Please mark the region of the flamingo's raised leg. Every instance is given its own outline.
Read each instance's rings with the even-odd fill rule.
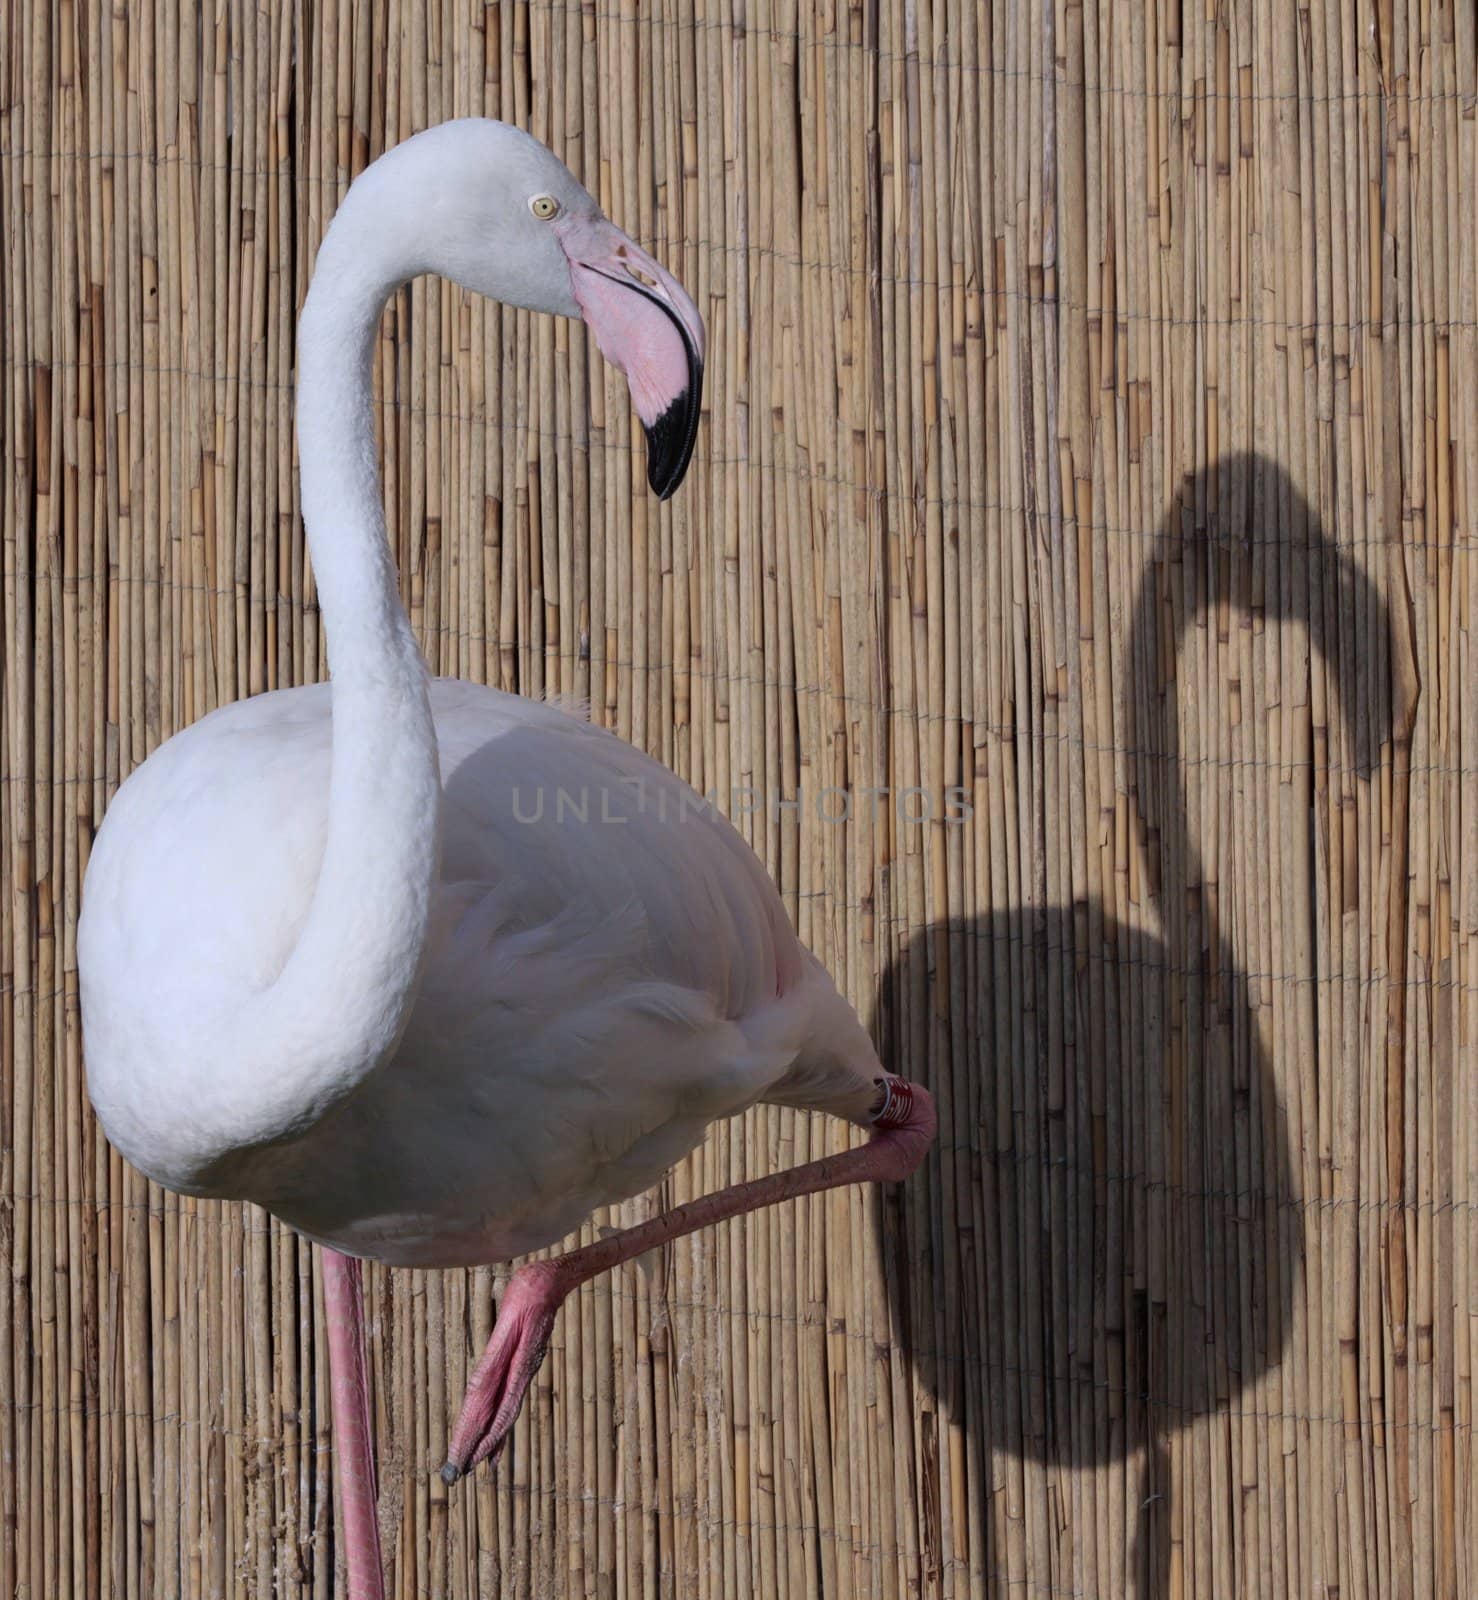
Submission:
[[[868,1145],[699,1198],[649,1221],[562,1256],[528,1264],[515,1273],[504,1294],[493,1335],[471,1379],[441,1476],[449,1484],[484,1460],[496,1460],[546,1350],[557,1310],[571,1291],[589,1278],[700,1228],[793,1197],[860,1182],[902,1180],[918,1168],[937,1130],[935,1110],[927,1089],[892,1076],[879,1081],[881,1103],[873,1113],[873,1136]]]

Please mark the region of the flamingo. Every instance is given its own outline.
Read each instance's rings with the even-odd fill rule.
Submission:
[[[694,303],[670,274],[619,230],[549,149],[513,126],[473,118],[438,125],[389,150],[352,183],[323,241],[299,324],[297,402],[302,507],[329,647],[330,683],[271,692],[220,708],[163,744],[118,790],[93,846],[77,938],[88,1094],[110,1141],[143,1174],[184,1195],[254,1201],[324,1248],[333,1423],[350,1596],[383,1597],[358,1261],[441,1269],[507,1260],[561,1241],[598,1209],[646,1190],[701,1141],[708,1125],[760,1102],[828,1112],[870,1131],[866,1144],[705,1197],[587,1247],[524,1265],[510,1280],[450,1439],[446,1481],[499,1456],[566,1295],[585,1279],[700,1227],[800,1194],[857,1182],[903,1180],[923,1159],[937,1126],[928,1091],[883,1069],[865,1030],[817,958],[798,941],[763,865],[719,812],[646,754],[556,706],[429,675],[403,607],[387,539],[372,425],[371,350],[384,301],[407,278],[430,271],[515,307],[585,319],[605,357],[623,371],[648,440],[648,484],[661,499],[676,491],[691,458],[699,418],[705,330]]]

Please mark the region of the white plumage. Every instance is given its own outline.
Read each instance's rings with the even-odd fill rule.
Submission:
[[[94,852],[78,955],[86,971],[90,1094],[115,1144],[143,1171],[186,1192],[253,1199],[323,1244],[398,1264],[444,1266],[506,1259],[557,1241],[597,1208],[645,1190],[701,1140],[706,1124],[766,1098],[813,1105],[871,1099],[879,1068],[867,1037],[824,970],[798,942],[767,873],[731,824],[676,776],[629,744],[554,707],[455,680],[436,680],[430,692],[443,783],[441,859],[419,987],[397,1051],[332,1110],[293,1138],[222,1153],[207,1136],[195,1143],[193,1108],[210,1097],[223,1043],[210,1024],[228,995],[275,980],[299,937],[326,840],[333,735],[328,685],[276,692],[223,708],[171,740],[120,789]],[[336,1005],[333,971],[323,974],[322,1005]],[[122,1038],[131,1048],[102,1051],[92,1041]],[[180,1022],[199,1040],[180,1050]]]

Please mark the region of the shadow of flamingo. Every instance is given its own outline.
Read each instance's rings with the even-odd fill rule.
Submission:
[[[873,1027],[884,1061],[934,1086],[944,1114],[940,1153],[906,1191],[885,1195],[877,1216],[896,1326],[917,1355],[918,1376],[973,1443],[973,1517],[986,1543],[986,1572],[1005,1570],[987,1498],[1002,1482],[993,1451],[1069,1469],[1132,1461],[1117,1539],[1134,1544],[1118,1571],[1099,1570],[1089,1593],[1258,1592],[1258,1573],[1185,1574],[1184,1484],[1172,1470],[1171,1436],[1217,1414],[1260,1409],[1247,1393],[1281,1362],[1301,1286],[1305,1213],[1293,1150],[1317,1150],[1318,1127],[1306,1125],[1317,1053],[1339,1047],[1319,1032],[1315,960],[1316,792],[1329,760],[1310,712],[1288,719],[1307,746],[1287,767],[1217,757],[1216,729],[1188,767],[1181,754],[1180,718],[1196,694],[1178,685],[1179,647],[1197,619],[1229,619],[1229,626],[1305,621],[1312,647],[1333,666],[1352,760],[1335,781],[1366,775],[1391,715],[1383,692],[1390,623],[1377,591],[1326,538],[1283,470],[1256,455],[1234,455],[1185,483],[1147,562],[1132,612],[1124,725],[1134,759],[1128,784],[1158,937],[1123,925],[1099,903],[1012,909],[921,930],[883,977]],[[1225,907],[1242,916],[1250,885],[1284,921],[1279,974],[1250,977],[1236,965]],[[1223,1496],[1266,1499],[1261,1516],[1282,1517],[1278,1489],[1282,1444],[1208,1467]],[[1258,882],[1269,861],[1239,858],[1226,818],[1236,805],[1252,825],[1283,830],[1279,864],[1300,863],[1304,884]],[[1076,1591],[1082,1575],[1040,1571],[1053,1537],[1019,1533],[1033,1581]],[[1216,884],[1204,867],[1192,814],[1222,819],[1213,859],[1241,882]],[[1267,1056],[1276,993],[1279,1038],[1304,1040],[1305,1061]],[[938,1306],[945,1277],[953,1276],[958,1313]],[[1307,673],[1268,687],[1278,697],[1303,689]],[[1272,800],[1259,820],[1246,811],[1253,788]],[[918,1263],[951,1256],[933,1287]],[[1243,685],[1247,716],[1267,714]],[[1381,640],[1374,660],[1354,642]]]

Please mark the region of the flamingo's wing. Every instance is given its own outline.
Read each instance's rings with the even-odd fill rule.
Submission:
[[[432,687],[444,779],[442,878],[420,991],[398,1055],[314,1131],[316,1167],[287,1163],[269,1206],[318,1238],[383,1258],[428,1264],[506,1258],[560,1238],[598,1207],[646,1189],[701,1139],[708,1122],[751,1104],[782,1078],[805,1040],[811,1012],[805,977],[813,970],[760,863],[726,821],[664,768],[627,744],[550,706],[451,681]]]

